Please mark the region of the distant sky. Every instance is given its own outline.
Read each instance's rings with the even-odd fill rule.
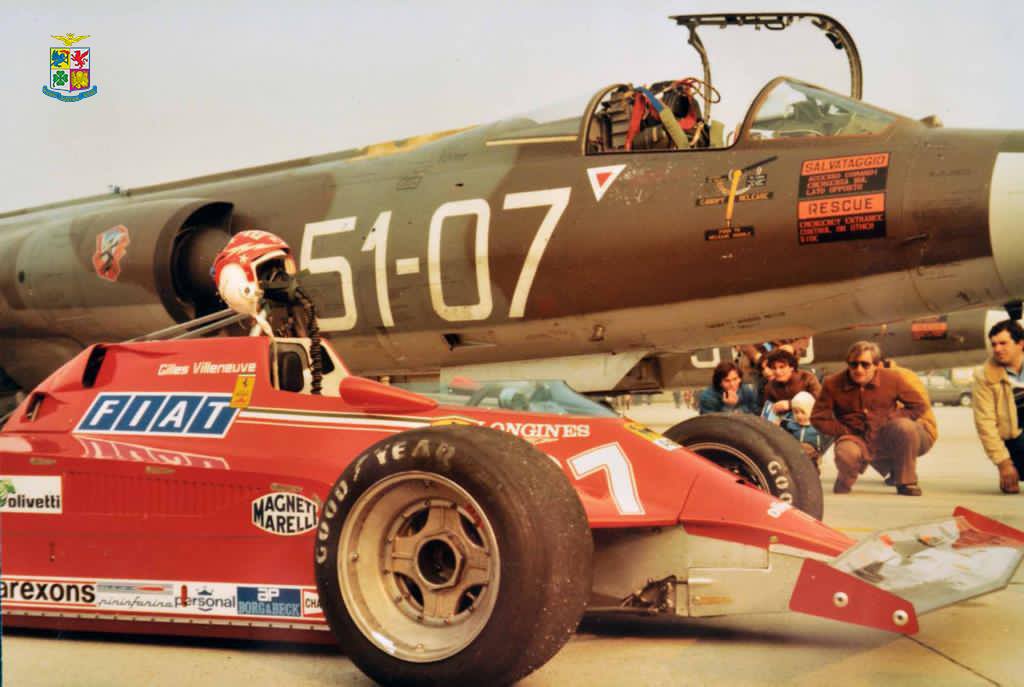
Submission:
[[[707,2],[525,0],[517,2],[231,2],[179,0],[157,4],[108,0],[29,2],[0,1],[0,211],[107,191],[112,183],[125,188],[332,151],[427,132],[492,121],[623,81],[645,83],[700,73],[699,62],[686,42],[686,31],[665,19],[669,14],[727,11],[809,11],[813,3],[782,0]],[[1024,89],[1022,85],[1024,5],[989,0],[908,2],[861,0],[814,7],[839,19],[855,37],[864,66],[864,100],[912,117],[938,114],[951,127],[1024,128]],[[845,64],[818,31],[703,30],[723,101],[720,114],[732,126],[768,79],[784,72],[846,92]],[[49,76],[46,60],[53,34],[88,34],[98,95],[76,104],[61,103],[40,93]]]

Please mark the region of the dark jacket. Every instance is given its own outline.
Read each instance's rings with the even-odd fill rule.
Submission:
[[[790,400],[799,392],[806,391],[817,399],[821,390],[821,385],[816,376],[805,370],[795,370],[786,385],[773,380],[769,381],[765,386],[764,395],[765,400],[773,402]]]
[[[873,380],[862,388],[854,383],[845,370],[826,377],[819,396],[813,409],[811,420],[814,427],[823,433],[837,438],[843,435],[856,435],[869,443],[873,442],[879,429],[892,419],[904,417],[917,421],[931,407],[926,398],[897,372],[886,369],[877,369]]]
[[[831,438],[825,436],[821,433],[812,425],[801,425],[792,418],[791,414],[787,414],[787,416],[783,418],[780,426],[795,437],[798,441],[811,445],[820,453],[825,451],[831,445]]]
[[[722,399],[722,392],[711,386],[705,388],[701,393],[699,399],[699,411],[701,415],[712,413],[746,413],[758,415],[760,411],[754,389],[748,384],[741,384],[738,393],[738,403],[734,406],[726,406]]]

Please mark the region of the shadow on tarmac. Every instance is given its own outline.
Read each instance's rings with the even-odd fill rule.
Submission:
[[[138,634],[56,630],[4,627],[3,632],[5,636],[73,641],[94,642],[99,641],[134,645],[214,649],[227,649],[243,651],[273,652],[325,656],[338,656],[341,652],[336,645],[273,641],[272,640],[195,637],[172,635]]]
[[[605,636],[684,639],[699,639],[704,641],[745,642],[760,644],[795,645],[810,648],[836,648],[859,649],[874,648],[901,636],[878,630],[829,623],[830,632],[822,632],[817,623],[826,621],[810,618],[796,618],[790,615],[775,617],[770,623],[753,621],[753,617],[705,618],[663,617],[647,617],[625,618],[611,614],[594,613],[584,617],[577,632]]]

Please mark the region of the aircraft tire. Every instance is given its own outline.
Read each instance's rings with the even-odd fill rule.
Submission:
[[[820,478],[814,466],[801,449],[798,441],[786,431],[758,417],[736,414],[710,414],[692,418],[674,425],[664,433],[667,437],[743,477],[761,489],[819,519],[823,516],[824,502]]]
[[[502,685],[512,683],[544,664],[567,642],[579,622],[591,591],[592,540],[587,516],[573,487],[555,463],[525,441],[484,427],[450,425],[411,430],[388,437],[368,449],[344,470],[327,496],[320,518],[314,548],[314,565],[321,608],[344,653],[371,678],[386,685]]]

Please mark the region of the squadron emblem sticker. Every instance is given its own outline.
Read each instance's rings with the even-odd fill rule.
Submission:
[[[98,234],[96,240],[96,250],[92,258],[94,268],[98,276],[108,281],[116,282],[121,272],[120,264],[127,251],[130,240],[129,232],[125,226],[119,225]]]
[[[63,47],[50,47],[48,51],[49,75],[48,83],[42,87],[43,94],[63,102],[76,102],[95,95],[98,91],[97,87],[93,82],[92,49],[84,46],[76,46],[75,44],[89,37],[88,35],[76,36],[71,32],[63,36],[53,35],[51,37],[63,43]]]

